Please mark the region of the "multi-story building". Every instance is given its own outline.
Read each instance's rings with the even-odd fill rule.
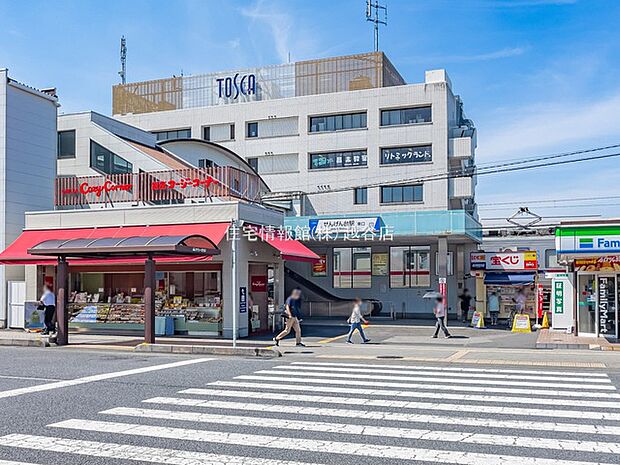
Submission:
[[[456,291],[463,287],[469,254],[480,240],[480,226],[476,219],[475,178],[472,174],[477,135],[472,122],[465,117],[461,98],[453,93],[453,86],[445,70],[426,71],[423,83],[407,84],[383,53],[378,52],[273,66],[125,84],[113,87],[113,114],[116,119],[151,132],[161,141],[198,139],[215,143],[244,157],[272,189],[266,199],[289,211],[285,221],[324,259],[320,265],[296,264],[289,267],[289,282],[304,285],[309,301],[346,299],[356,296],[378,299],[398,312],[416,316],[429,315],[430,303],[422,298],[425,289],[437,289],[447,282],[450,309],[456,313]]]
[[[53,208],[54,179],[56,174],[56,130],[58,99],[55,94],[55,89],[38,90],[9,78],[7,69],[0,69],[0,249],[4,249],[19,236],[24,226],[24,211],[42,210]],[[24,266],[0,266],[0,327],[4,327],[12,315],[19,320],[23,318],[23,292]],[[9,311],[15,307],[15,312]]]

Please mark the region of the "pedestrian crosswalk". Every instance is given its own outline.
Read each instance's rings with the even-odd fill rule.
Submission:
[[[620,393],[608,375],[602,372],[479,368],[401,364],[374,364],[307,361],[273,364],[257,371],[143,399],[136,405],[113,405],[93,416],[60,419],[34,434],[8,434],[0,437],[0,465],[36,465],[32,463],[3,461],[9,451],[26,449],[56,452],[71,457],[180,465],[305,465],[338,463],[342,465],[429,463],[476,465],[606,465],[620,462]]]

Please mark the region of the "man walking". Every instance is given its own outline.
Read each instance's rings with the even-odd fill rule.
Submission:
[[[433,311],[436,318],[436,326],[434,335],[432,337],[437,339],[440,328],[443,331],[445,338],[451,338],[451,335],[448,330],[444,323],[445,311],[445,306],[443,301],[443,297],[439,296],[441,297],[437,297]]]
[[[301,341],[301,330],[300,326],[301,310],[301,288],[295,288],[287,299],[285,304],[286,322],[284,330],[273,339],[276,346],[279,346],[280,340],[287,336],[291,330],[295,330],[296,341],[296,345],[302,347],[306,346]]]
[[[472,297],[467,288],[465,288],[460,296],[459,296],[462,315],[462,320],[465,324],[468,320],[468,314],[471,303]]]

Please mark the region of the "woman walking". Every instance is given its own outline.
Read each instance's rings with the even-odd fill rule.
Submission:
[[[433,311],[437,321],[434,335],[432,337],[437,339],[440,328],[443,331],[445,338],[452,338],[444,322],[445,312],[445,307],[442,296],[436,298],[435,307],[434,305]]]
[[[353,344],[351,338],[355,330],[357,329],[364,343],[371,341],[365,335],[362,327],[362,323],[367,324],[368,322],[362,317],[361,310],[362,301],[359,297],[354,299],[354,304],[351,315],[348,320],[348,322],[350,325],[350,329],[346,343]]]

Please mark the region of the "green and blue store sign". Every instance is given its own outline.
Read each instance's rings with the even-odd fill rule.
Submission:
[[[558,254],[582,254],[586,255],[594,253],[607,253],[611,254],[620,253],[620,226],[599,226],[597,227],[576,227],[558,228],[556,231],[556,249]]]

